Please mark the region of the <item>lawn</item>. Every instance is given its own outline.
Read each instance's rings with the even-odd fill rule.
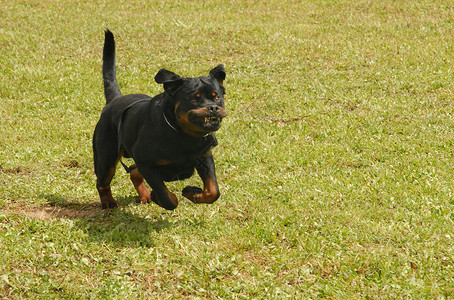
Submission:
[[[220,1],[116,1],[0,0],[0,273],[0,298],[105,299],[250,299],[353,298],[386,299],[405,298],[453,299],[454,293],[454,4],[444,0],[327,1],[250,1],[242,0]],[[185,76],[202,76],[221,62],[226,66],[226,107],[229,113],[217,135],[219,146],[213,150],[222,197],[213,205],[195,205],[180,196],[180,206],[174,211],[166,211],[156,205],[136,205],[136,194],[127,174],[119,166],[111,188],[121,208],[102,212],[95,184],[91,144],[93,130],[105,102],[102,87],[101,62],[104,31],[108,27],[115,35],[117,43],[117,74],[122,92],[156,94],[163,90],[152,78],[161,67]],[[178,196],[184,186],[201,183],[197,176],[185,181],[167,184]]]

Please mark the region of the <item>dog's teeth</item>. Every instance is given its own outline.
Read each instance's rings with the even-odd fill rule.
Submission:
[[[204,122],[206,123],[212,121],[220,121],[220,118],[216,117],[204,117]]]

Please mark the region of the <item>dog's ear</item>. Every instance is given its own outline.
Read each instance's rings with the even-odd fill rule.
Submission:
[[[162,70],[159,70],[155,77],[155,81],[160,84],[163,84],[164,86],[165,91],[171,94],[173,94],[177,89],[183,85],[184,81],[184,79],[180,76],[172,72],[165,69],[160,69]]]
[[[221,63],[220,65],[219,65],[211,70],[209,74],[212,77],[216,79],[219,83],[219,84],[223,85],[223,81],[225,80],[226,75],[224,67]]]

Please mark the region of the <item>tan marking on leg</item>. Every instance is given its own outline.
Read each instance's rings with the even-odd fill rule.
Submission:
[[[151,196],[150,192],[146,186],[145,183],[144,178],[140,173],[137,168],[133,164],[134,169],[130,172],[130,178],[139,196],[139,199],[142,204],[149,203],[151,202]]]
[[[196,187],[187,186],[183,191],[183,196],[185,197],[194,203],[199,204],[201,203],[210,204],[214,203],[220,196],[219,190],[214,180],[210,177],[204,180],[204,189],[202,190]],[[200,191],[200,193],[197,192]]]

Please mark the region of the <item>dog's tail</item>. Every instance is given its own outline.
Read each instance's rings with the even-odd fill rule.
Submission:
[[[102,69],[104,85],[104,90],[106,101],[106,105],[114,99],[122,95],[119,89],[116,77],[115,54],[115,41],[112,32],[107,29],[105,32],[105,41],[103,51],[103,62]]]

